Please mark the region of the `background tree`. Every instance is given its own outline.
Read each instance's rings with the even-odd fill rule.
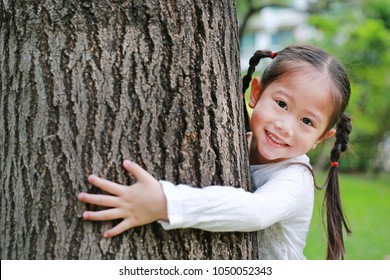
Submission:
[[[237,7],[239,19],[239,37],[241,42],[246,29],[247,25],[251,17],[255,16],[261,12],[264,8],[269,7],[289,7],[287,0],[237,0]]]
[[[103,239],[101,233],[113,224],[84,222],[80,217],[85,205],[77,203],[76,196],[81,190],[91,190],[85,178],[92,173],[123,183],[132,183],[120,163],[127,158],[133,159],[158,178],[195,185],[222,184],[248,186],[247,152],[242,122],[238,44],[235,1],[175,1],[163,0],[125,1],[83,1],[71,0],[39,1],[10,1],[0,1],[0,184],[1,188],[0,247],[1,259],[250,259],[255,255],[252,244],[253,235],[248,233],[210,233],[197,230],[164,231],[159,225],[154,224],[131,230],[113,239]]]

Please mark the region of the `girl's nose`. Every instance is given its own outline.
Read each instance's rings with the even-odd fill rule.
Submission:
[[[292,124],[287,121],[283,120],[278,120],[275,122],[275,126],[277,129],[281,134],[281,136],[289,136],[289,137],[293,136],[293,131]]]

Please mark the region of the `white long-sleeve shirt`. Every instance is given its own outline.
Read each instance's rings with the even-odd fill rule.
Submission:
[[[312,215],[314,200],[314,181],[311,171],[303,164],[309,165],[309,158],[305,155],[281,162],[251,166],[251,176],[254,192],[249,192],[240,188],[221,186],[212,186],[201,188],[194,188],[184,185],[175,185],[166,181],[161,181],[167,201],[168,216],[169,222],[159,221],[164,229],[191,228],[196,228],[209,231],[221,232],[230,231],[258,231],[258,246],[260,259],[305,259],[303,252]]]

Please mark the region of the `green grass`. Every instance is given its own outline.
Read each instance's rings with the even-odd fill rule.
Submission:
[[[390,174],[384,174],[376,176],[362,175],[340,174],[341,191],[343,206],[348,220],[353,232],[350,236],[346,235],[344,237],[346,249],[345,259],[354,260],[377,260],[390,259]],[[324,190],[317,191],[312,222],[305,250],[305,254],[308,259],[320,260],[325,258],[326,244],[326,237],[322,222],[321,213],[322,201]]]

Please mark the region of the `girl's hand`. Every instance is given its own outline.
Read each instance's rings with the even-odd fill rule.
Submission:
[[[124,219],[119,224],[104,233],[103,236],[107,238],[118,235],[130,228],[150,223],[159,220],[168,220],[167,209],[167,202],[160,183],[151,175],[137,164],[127,160],[122,163],[126,170],[136,178],[137,182],[130,186],[124,186],[98,177],[94,175],[89,175],[88,182],[111,195],[90,194],[82,192],[78,195],[78,199],[83,202],[100,206],[110,207],[110,209],[98,211],[85,211],[82,217],[86,220],[101,221],[119,219]]]

